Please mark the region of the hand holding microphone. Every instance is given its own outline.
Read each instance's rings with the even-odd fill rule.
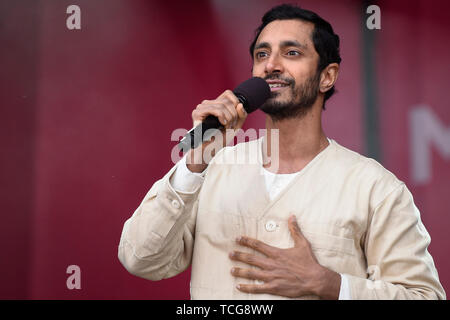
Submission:
[[[220,129],[227,128],[240,129],[245,121],[246,114],[253,112],[261,106],[270,96],[270,87],[264,79],[257,77],[253,77],[243,82],[235,88],[232,93],[229,89],[223,93],[215,100],[205,100],[193,111],[192,116],[194,123],[194,128],[190,130],[180,142],[178,147],[185,152],[198,146],[210,137],[205,136],[205,132],[211,129]]]
[[[205,100],[194,109],[192,113],[192,118],[194,127],[214,122],[218,124],[211,128],[222,129],[240,129],[242,126],[247,116],[247,113],[244,108],[243,105],[231,90],[227,90],[214,100]]]
[[[203,150],[205,146],[212,142],[210,140],[219,129],[223,132],[227,129],[233,129],[232,132],[235,132],[242,127],[248,114],[259,108],[270,96],[270,88],[266,81],[261,78],[253,77],[243,82],[232,91],[228,90],[224,91],[216,100],[205,100],[200,104],[196,108],[192,113],[194,128],[189,131],[179,143],[179,148],[185,153],[190,150],[192,151],[188,155],[188,168],[193,172],[202,172],[207,166],[203,158]],[[230,137],[225,136],[224,141],[220,141],[222,147]],[[193,152],[199,145],[202,149],[201,152]]]

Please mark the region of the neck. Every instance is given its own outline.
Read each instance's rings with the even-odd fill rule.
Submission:
[[[266,117],[266,134],[264,142],[266,145],[268,152],[264,157],[264,167],[275,173],[287,173],[298,172],[309,163],[312,159],[329,145],[328,141],[321,125],[321,106],[315,104],[307,113],[298,118],[294,118],[275,121],[269,116]],[[270,152],[276,142],[278,145],[277,165],[273,166],[273,160],[269,162],[267,156],[271,156]],[[278,130],[278,141],[273,139],[272,130]]]

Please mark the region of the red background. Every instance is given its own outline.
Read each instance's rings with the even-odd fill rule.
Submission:
[[[201,100],[214,98],[226,89],[231,89],[252,74],[248,46],[264,12],[279,2],[275,1],[164,1],[124,0],[90,1],[13,0],[0,2],[0,144],[1,148],[0,179],[1,222],[0,227],[0,299],[189,299],[189,270],[172,279],[152,283],[128,274],[117,259],[117,247],[124,221],[131,215],[153,183],[167,172],[172,165],[170,155],[175,143],[169,140],[174,128],[191,128],[190,112]],[[411,179],[410,141],[408,115],[414,105],[426,104],[446,127],[450,127],[450,116],[447,102],[450,47],[447,37],[450,25],[445,2],[415,1],[378,1],[381,11],[381,30],[372,30],[376,35],[375,63],[382,164],[407,183],[414,196],[432,240],[430,248],[445,288],[450,289],[450,263],[447,231],[450,225],[450,160],[433,148],[432,181],[417,186]],[[361,1],[302,1],[301,5],[318,13],[330,22],[341,38],[341,55],[343,59],[337,87],[338,92],[328,103],[323,122],[326,134],[344,146],[364,154],[367,149],[365,134],[362,36],[366,18]],[[68,30],[66,8],[75,3],[81,8],[81,30]],[[66,285],[68,265],[78,265],[81,269],[81,290],[68,290]],[[247,119],[246,127],[264,128],[264,115],[258,111]]]

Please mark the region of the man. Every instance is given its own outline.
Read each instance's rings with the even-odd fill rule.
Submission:
[[[119,246],[119,259],[131,273],[152,281],[174,276],[183,271],[192,263],[191,295],[192,299],[281,299],[285,298],[338,299],[445,299],[445,293],[440,283],[432,258],[427,250],[430,241],[412,197],[405,185],[375,161],[348,150],[325,136],[321,124],[321,113],[327,100],[333,93],[339,70],[339,38],[328,23],[312,12],[288,5],[282,5],[272,9],[264,16],[250,49],[253,60],[253,75],[265,79],[271,88],[271,97],[261,108],[266,114],[266,135],[260,139],[221,149],[209,163],[205,161],[204,153],[210,141],[191,151],[160,180],[154,184],[135,213],[125,223]],[[231,91],[227,90],[216,99],[203,101],[192,113],[195,126],[212,113],[228,129],[239,130],[247,117],[243,107]],[[250,156],[257,152],[258,162],[239,164],[232,160],[242,156]],[[278,156],[266,153],[275,143],[278,148]],[[279,140],[271,138],[274,131],[278,132]]]

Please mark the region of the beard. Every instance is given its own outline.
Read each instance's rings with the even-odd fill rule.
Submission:
[[[297,87],[294,79],[283,78],[283,77],[276,75],[270,75],[264,78],[265,80],[274,79],[286,82],[289,86],[284,91],[290,90],[291,98],[287,101],[277,101],[277,98],[282,94],[276,91],[271,93],[271,96],[260,108],[263,112],[269,115],[274,121],[278,121],[286,119],[303,117],[311,108],[317,98],[319,91],[319,86],[320,72],[316,72],[316,74],[307,79],[304,84],[302,84]]]

